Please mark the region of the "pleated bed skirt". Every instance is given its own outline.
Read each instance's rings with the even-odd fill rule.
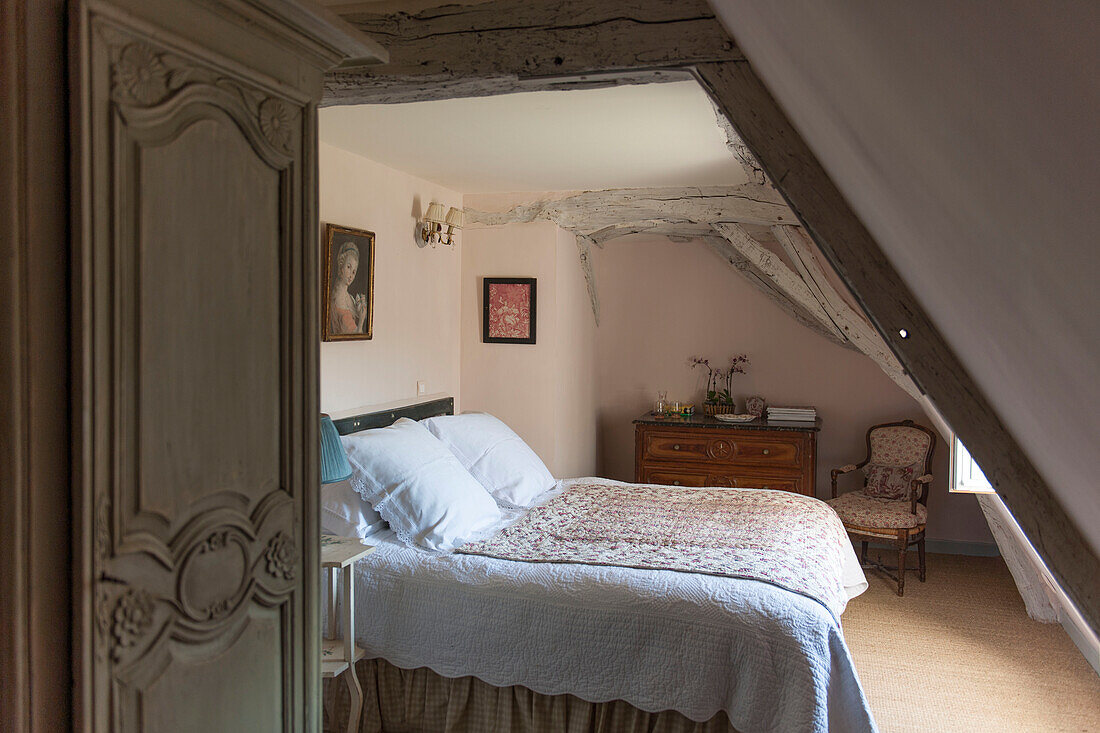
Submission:
[[[453,679],[441,676],[427,668],[405,670],[380,659],[359,661],[356,671],[363,689],[363,703],[358,733],[736,733],[723,711],[703,723],[692,721],[677,711],[644,712],[622,700],[592,704],[570,694],[542,695],[521,686],[496,687],[472,676]],[[350,697],[343,679],[325,680],[325,731],[344,733],[348,721]]]

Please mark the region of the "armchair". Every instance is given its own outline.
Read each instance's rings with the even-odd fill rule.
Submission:
[[[832,498],[827,501],[837,513],[851,538],[861,542],[860,562],[880,569],[897,582],[897,594],[903,596],[906,565],[908,547],[916,543],[918,551],[918,577],[921,582],[926,581],[925,540],[928,495],[932,478],[930,471],[936,438],[932,431],[909,420],[872,426],[867,433],[867,457],[860,463],[846,465],[830,471]],[[868,542],[885,540],[892,542],[898,550],[898,566],[894,567],[867,561]],[[862,489],[838,495],[837,480],[839,476],[861,469],[866,476]]]

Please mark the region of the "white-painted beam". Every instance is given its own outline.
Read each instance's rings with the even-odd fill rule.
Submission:
[[[864,316],[851,307],[830,283],[818,259],[816,247],[801,227],[785,226],[772,227],[772,232],[796,268],[801,278],[829,318],[841,331],[846,339],[875,362],[888,376],[918,402],[921,397],[920,391],[886,343]]]
[[[778,196],[772,187],[748,184],[737,187],[699,187],[648,189],[618,189],[584,192],[570,196],[542,199],[499,212],[466,209],[468,223],[493,226],[542,220],[551,221],[576,236],[594,317],[598,325],[600,309],[598,294],[590,260],[591,246],[601,246],[610,239],[641,233],[667,237],[680,242],[700,240],[776,304],[800,323],[840,345],[850,346],[842,331],[834,326],[821,307],[810,295],[806,285],[773,255],[751,239],[737,226],[731,235],[746,240],[736,247],[717,227],[728,221],[749,220],[757,223],[764,205],[775,219],[789,217],[789,213],[776,200]],[[772,259],[784,272],[772,265]]]
[[[774,188],[755,184],[744,184],[740,186],[720,186],[617,189],[589,191],[559,199],[543,199],[514,207],[504,212],[466,211],[471,221],[491,225],[542,220],[553,221],[563,228],[591,233],[628,222],[634,223],[647,221],[707,225],[722,221],[745,222],[770,226],[794,222],[793,215]]]
[[[743,254],[726,238],[716,231],[701,239],[712,251],[781,309],[801,324],[838,345],[851,347],[836,331],[828,329],[805,307],[792,298],[791,294],[785,291],[753,262]]]
[[[833,321],[799,275],[794,272],[776,255],[754,240],[737,224],[720,222],[714,225],[714,229],[739,253],[791,300],[811,315],[820,330],[830,334],[834,340],[845,342],[845,334]]]

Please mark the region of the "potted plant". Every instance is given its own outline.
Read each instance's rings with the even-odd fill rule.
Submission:
[[[740,354],[732,357],[728,368],[711,367],[708,359],[700,357],[691,357],[691,368],[701,367],[707,371],[708,378],[706,396],[703,406],[705,415],[731,414],[736,412],[735,401],[731,394],[732,379],[734,374],[745,374],[749,361],[747,354]]]

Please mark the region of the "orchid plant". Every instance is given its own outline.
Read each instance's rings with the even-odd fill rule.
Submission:
[[[706,397],[706,401],[710,403],[732,405],[734,401],[731,392],[733,374],[745,374],[749,361],[746,353],[732,356],[728,368],[712,367],[708,359],[701,357],[691,357],[690,362],[692,368],[701,367],[707,371],[708,377]]]

